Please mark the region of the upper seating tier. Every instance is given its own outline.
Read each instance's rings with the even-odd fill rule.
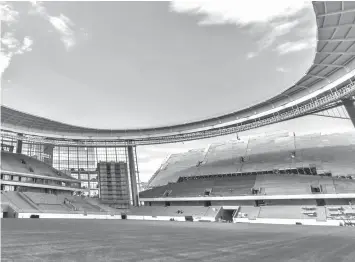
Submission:
[[[259,172],[271,171],[276,169],[280,170],[302,168],[316,168],[319,174],[323,174],[330,173],[334,176],[346,176],[351,175],[355,177],[355,167],[354,163],[355,155],[355,132],[350,132],[339,134],[317,134],[302,136],[290,135],[279,137],[261,137],[249,139],[244,141],[236,140],[223,143],[213,144],[204,150],[196,150],[181,154],[175,154],[168,159],[156,173],[154,177],[150,182],[149,186],[152,187],[165,185],[170,182],[175,183],[179,177],[212,175],[219,174]]]
[[[43,162],[31,157],[22,154],[18,154],[2,151],[1,152],[1,170],[6,171],[22,173],[26,173],[39,175],[51,177],[62,178],[74,180],[74,177],[69,176],[62,172],[57,170],[51,166]]]

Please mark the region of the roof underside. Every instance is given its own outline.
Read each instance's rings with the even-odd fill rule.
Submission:
[[[153,135],[166,135],[173,132],[183,132],[187,133],[200,128],[212,127],[226,123],[226,127],[230,121],[254,115],[286,104],[296,100],[322,88],[355,68],[355,64],[354,60],[355,54],[355,2],[313,2],[317,26],[317,41],[316,54],[313,63],[307,72],[297,83],[280,94],[266,101],[248,108],[225,115],[194,122],[179,125],[142,129],[113,130],[90,128],[74,126],[21,112],[4,106],[1,107],[1,119],[2,129],[22,133],[51,137],[90,138],[98,138],[127,139],[131,136],[136,136],[142,138],[148,138]]]

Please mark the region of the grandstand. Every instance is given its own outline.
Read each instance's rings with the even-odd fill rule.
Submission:
[[[155,174],[153,178],[149,181],[149,186],[153,187],[167,184],[169,182],[177,182],[180,176],[203,176],[223,174],[247,174],[251,173],[268,174],[276,172],[283,174],[312,174],[338,176],[355,176],[355,167],[353,163],[355,148],[355,132],[327,135],[316,134],[314,135],[298,136],[292,133],[286,136],[276,138],[264,137],[252,138],[245,141],[232,141],[221,144],[213,144],[204,150],[198,150],[198,152],[205,152],[205,156],[195,157],[196,150],[181,154],[176,154],[169,158]]]
[[[140,146],[187,141],[237,133],[311,114],[321,115],[327,111],[341,106],[346,110],[348,118],[355,125],[355,59],[354,3],[313,2],[318,30],[315,60],[305,75],[290,88],[266,101],[229,114],[178,125],[141,129],[100,129],[75,126],[22,112],[5,106],[1,107],[1,204],[3,217],[78,218],[194,221],[225,221],[229,222],[325,225],[353,224],[353,204],[355,200],[355,133],[298,135],[294,133],[262,137],[245,137],[170,156],[153,175],[148,184],[149,189],[139,193],[140,182],[136,148]]]
[[[205,152],[204,156],[197,159],[193,157],[186,157],[196,151],[173,155],[175,161],[167,160],[152,178],[149,185],[152,188],[140,193],[140,200],[152,210],[146,209],[144,219],[152,219],[156,216],[167,219],[169,215],[159,211],[168,208],[176,208],[207,207],[214,206],[220,210],[210,220],[217,221],[222,218],[230,221],[239,222],[298,223],[314,224],[327,222],[331,224],[340,217],[347,216],[331,216],[325,211],[340,206],[344,209],[353,211],[352,205],[355,201],[355,167],[354,163],[355,155],[355,132],[339,134],[325,135],[318,134],[302,136],[291,134],[278,137],[263,137],[251,138],[246,141],[237,140],[228,142],[209,145],[205,150],[201,149],[197,152]],[[193,215],[194,219],[199,220],[199,215]],[[170,214],[170,218],[177,219],[174,215]]]
[[[51,192],[60,194],[75,191],[79,186],[78,181],[71,177],[36,159],[20,154],[15,154],[1,151],[1,176],[2,182],[1,189],[4,190],[11,188],[16,191],[17,187],[21,187],[23,189],[30,190],[36,192]]]
[[[28,216],[39,213],[58,214],[53,217],[63,214],[79,215],[90,214],[114,214],[117,210],[90,199],[74,195],[80,191],[80,181],[71,177],[47,164],[34,158],[22,154],[18,154],[1,151],[1,195],[2,217],[15,217]],[[27,215],[19,215],[22,213]]]

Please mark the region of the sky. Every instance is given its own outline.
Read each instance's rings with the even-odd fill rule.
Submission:
[[[316,22],[311,2],[282,0],[278,1],[248,1],[220,0],[216,1],[188,0],[165,2],[1,2],[1,54],[0,58],[1,88],[1,103],[16,109],[73,125],[101,128],[129,128],[161,126],[188,122],[238,110],[269,98],[291,86],[304,75],[314,59],[316,40]],[[139,167],[142,181],[147,181],[168,154],[180,152],[195,148],[202,148],[213,142],[232,139],[236,136],[229,136],[177,144],[138,147]],[[327,130],[345,130],[351,128],[350,121],[312,116],[241,134],[245,136],[259,132]]]

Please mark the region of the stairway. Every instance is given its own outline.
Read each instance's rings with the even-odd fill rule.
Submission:
[[[321,222],[326,222],[327,220],[326,209],[327,208],[323,206],[319,206],[318,208],[317,206],[317,216],[316,221]]]
[[[260,211],[260,207],[255,207],[248,215],[248,219],[251,220],[256,220],[259,215]]]
[[[38,212],[42,212],[39,206],[28,197],[25,193],[19,192],[18,195],[25,201],[34,209],[40,211]]]
[[[19,212],[38,212],[38,208],[31,207],[33,206],[17,192],[15,191],[7,191],[9,192],[4,192],[2,196],[5,196],[16,208],[18,213]]]

